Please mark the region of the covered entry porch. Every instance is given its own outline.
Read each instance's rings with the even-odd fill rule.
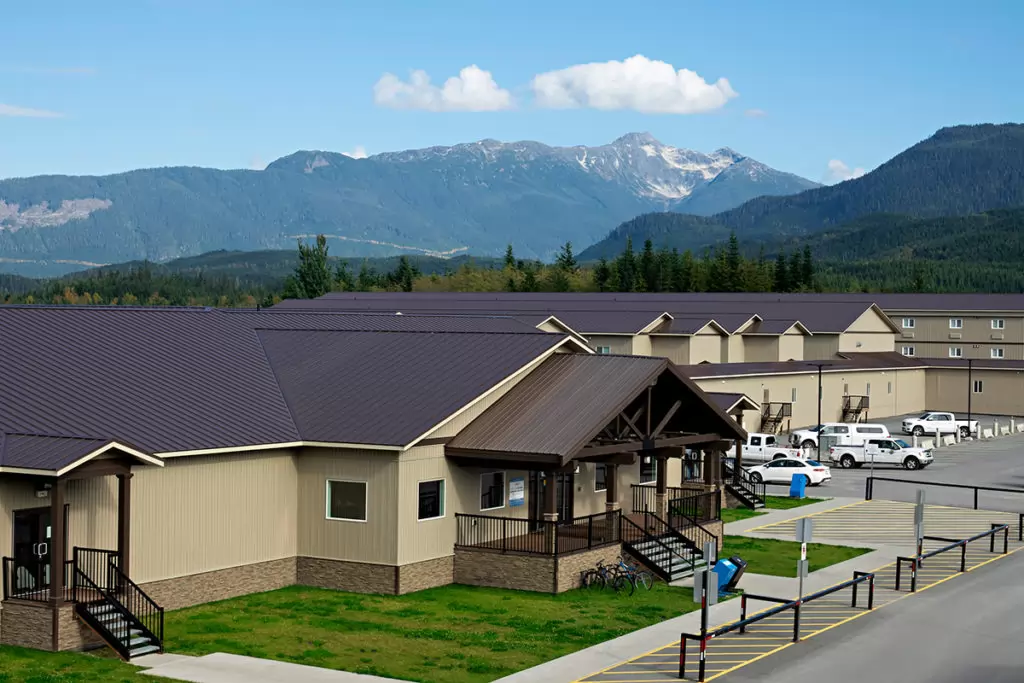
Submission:
[[[97,439],[41,435],[4,434],[0,459],[0,507],[9,521],[0,538],[5,540],[1,561],[3,602],[0,608],[0,643],[52,650],[77,649],[101,641],[101,636],[112,636],[117,624],[110,615],[95,624],[89,623],[91,613],[82,606],[103,605],[114,599],[158,639],[157,608],[143,603],[130,579],[132,467],[140,464],[162,466],[162,460],[122,443]],[[100,513],[95,506],[114,507],[114,515]],[[92,547],[96,539],[106,539],[101,548]],[[75,529],[76,519],[88,528]],[[112,493],[112,502],[98,493]],[[141,631],[134,625],[124,631]],[[111,528],[96,528],[109,522]]]
[[[527,471],[530,485],[509,493],[524,497],[521,508],[508,507],[495,514],[456,514],[456,581],[518,587],[500,576],[493,583],[476,571],[470,582],[459,570],[460,564],[485,564],[478,554],[509,556],[550,558],[550,566],[541,573],[553,578],[543,590],[565,590],[574,586],[579,571],[566,575],[559,566],[613,562],[624,548],[668,580],[682,564],[690,568],[702,555],[703,542],[716,541],[719,534],[707,527],[718,521],[721,502],[720,477],[711,477],[707,483],[688,480],[683,463],[689,452],[713,460],[745,436],[742,429],[666,359],[562,354],[548,360],[446,445],[446,456],[455,463],[474,468]],[[595,482],[593,493],[575,482],[578,475]],[[602,509],[579,515],[579,509],[597,507],[596,495],[603,497]],[[578,495],[590,498],[586,504],[571,500]],[[704,471],[720,472],[716,466]]]

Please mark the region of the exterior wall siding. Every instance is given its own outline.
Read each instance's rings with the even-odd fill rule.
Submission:
[[[453,470],[458,469],[459,465],[451,465],[445,456],[443,444],[414,448],[399,457],[398,466],[399,473],[397,494],[391,502],[397,507],[398,521],[398,536],[397,563],[402,565],[451,555],[456,535],[455,516],[457,512],[477,512],[471,505],[479,506],[479,493],[472,495],[470,478],[454,476]],[[443,517],[418,521],[418,499],[420,482],[437,480],[444,479],[445,495]],[[477,488],[480,483],[477,475]]]
[[[779,337],[779,361],[800,360],[804,360],[804,347],[805,335],[798,332],[789,332]]]
[[[679,365],[685,365],[690,363],[690,350],[691,338],[686,336],[656,336],[652,338],[652,349],[650,355],[658,357],[664,357]]]
[[[352,592],[390,594],[397,593],[398,581],[398,567],[379,564],[354,562],[299,556],[296,562],[297,583],[301,585]]]
[[[742,337],[743,341],[745,362],[775,362],[779,360],[779,336],[746,335]]]
[[[829,334],[821,333],[805,338],[804,345],[804,360],[829,360],[835,358],[840,349],[840,335],[836,334]]]
[[[897,336],[896,349],[900,350],[902,346],[915,346],[915,356],[927,358],[949,358],[949,346],[958,346],[962,348],[963,358],[979,358],[990,359],[992,348],[1001,348],[1005,359],[1024,360],[1024,315],[1019,311],[988,313],[957,311],[926,311],[892,310],[887,312],[896,324],[902,326],[903,318],[914,318],[914,328],[907,327]],[[960,318],[963,322],[962,329],[951,329],[948,322],[952,318]],[[992,329],[992,319],[1003,319],[1004,329]]]
[[[723,338],[722,342],[725,346],[727,350],[722,357],[722,362],[732,363],[747,362],[745,352],[745,345],[743,336],[739,334],[734,334]]]
[[[973,370],[969,379],[967,368],[928,369],[926,409],[952,411],[965,418],[967,412],[968,392],[973,390],[972,384],[976,381],[982,382],[982,392],[970,394],[971,410],[974,415],[982,414],[1024,416],[1024,371],[1014,370]]]
[[[404,594],[450,584],[454,582],[454,555],[443,557],[416,563],[403,565],[398,568],[398,594]]]
[[[603,346],[609,347],[611,354],[618,354],[631,355],[632,351],[633,335],[586,335],[587,340],[592,348],[596,349]]]
[[[298,473],[298,515],[297,554],[301,556],[353,562],[395,565],[398,560],[398,527],[399,457],[395,452],[371,450],[307,448],[302,450],[296,461]],[[366,482],[367,521],[346,521],[327,518],[327,480]]]
[[[21,647],[45,650],[53,650],[53,613],[49,605],[41,605],[16,602],[5,602],[2,620],[0,620],[0,644]]]
[[[690,364],[699,364],[703,362],[716,363],[722,362],[721,345],[722,336],[718,331],[705,329],[690,337]]]
[[[156,603],[168,610],[175,610],[200,604],[283,588],[297,583],[296,557],[256,563],[147,583],[140,586]]]
[[[555,561],[553,557],[529,555],[504,554],[468,550],[456,549],[454,556],[454,582],[461,584],[551,593],[555,591]]]
[[[287,450],[169,459],[164,467],[133,467],[131,545],[131,576],[139,584],[296,556],[297,523],[296,466],[292,452]],[[111,512],[111,505],[116,506],[116,488],[111,496],[108,489],[95,494],[105,525],[116,533],[116,512]],[[114,536],[110,535],[104,547],[114,548]],[[107,487],[117,485],[111,476]]]
[[[652,356],[652,337],[648,334],[639,334],[632,337],[631,351],[632,355],[647,356]]]

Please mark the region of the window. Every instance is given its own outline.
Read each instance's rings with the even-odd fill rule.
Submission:
[[[887,384],[887,392],[888,394],[892,394],[892,383],[890,380]]]
[[[791,402],[796,404],[797,400],[797,390],[794,386],[791,391]]]
[[[911,357],[915,356],[915,346],[903,346],[901,351],[903,355]]]
[[[855,429],[857,434],[883,434],[884,430],[880,427],[856,427]]]
[[[607,472],[605,464],[597,464],[595,467],[595,492],[605,491],[607,488]]]
[[[640,469],[640,484],[647,484],[655,482],[657,478],[657,464],[656,459],[652,456],[644,456],[641,458]]]
[[[598,354],[610,354],[612,349],[608,346],[598,346],[597,345],[596,350]]]
[[[962,329],[963,325],[963,319],[957,318],[950,318],[949,321],[949,329]]]
[[[848,383],[844,383],[843,388],[843,394],[844,396],[849,395],[849,387]]]
[[[1005,327],[1005,319],[991,319],[991,328],[995,330],[1003,330]]]
[[[758,436],[751,436],[750,439],[750,445],[753,446],[761,446],[761,441],[762,437]]]
[[[979,393],[977,394],[983,393],[983,380],[974,380],[973,385],[973,393]]]
[[[949,358],[962,358],[962,347],[949,347]]]
[[[902,327],[905,329],[911,329],[915,328],[915,318],[902,318]]]
[[[1004,358],[1004,348],[991,348],[990,351],[990,357],[994,359],[1000,359]]]
[[[483,511],[501,508],[505,505],[505,472],[493,472],[481,475],[481,499],[480,510]]]
[[[418,504],[418,521],[442,518],[445,514],[445,480],[424,481],[419,483]]]
[[[367,482],[331,480],[327,480],[327,506],[326,515],[329,520],[356,521],[363,522],[367,521]]]
[[[776,445],[776,440],[774,436],[766,436],[765,439],[765,445],[770,447]]]
[[[866,383],[866,390],[865,395],[870,396],[871,392],[871,385],[870,383]]]

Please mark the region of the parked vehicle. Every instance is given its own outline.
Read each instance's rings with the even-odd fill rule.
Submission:
[[[831,480],[830,469],[819,461],[790,458],[781,458],[764,464],[751,467],[748,471],[753,482],[757,483],[790,484],[794,476],[805,476],[810,486],[817,486]]]
[[[889,437],[890,433],[886,425],[871,423],[826,423],[815,427],[803,430],[796,430],[790,435],[791,443],[794,447],[807,448],[817,448],[819,434],[823,436],[834,435],[838,437],[838,445],[861,445],[871,438]]]
[[[770,434],[750,433],[743,451],[743,462],[765,462],[781,458],[803,458],[799,449],[791,448],[779,442],[777,436]]]
[[[926,412],[918,417],[904,419],[902,423],[903,433],[918,436],[941,434],[953,434],[959,432],[961,437],[967,437],[978,432],[979,424],[977,420],[957,420],[953,413],[945,412]]]
[[[909,446],[900,439],[872,439],[862,446],[836,446],[830,448],[830,461],[845,469],[860,467],[868,462],[877,465],[897,465],[909,470],[922,469],[933,462],[933,456],[930,449]]]

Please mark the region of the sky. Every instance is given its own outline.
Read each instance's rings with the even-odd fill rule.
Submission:
[[[299,149],[331,150],[357,155],[494,138],[505,141],[528,139],[555,145],[602,145],[628,132],[649,132],[665,144],[705,151],[727,146],[774,167],[818,181],[837,181],[869,170],[946,125],[1024,120],[1024,3],[1019,0],[840,0],[590,1],[322,0],[4,0],[0,70],[0,178],[50,174],[105,174],[145,167],[184,165],[255,169]]]

